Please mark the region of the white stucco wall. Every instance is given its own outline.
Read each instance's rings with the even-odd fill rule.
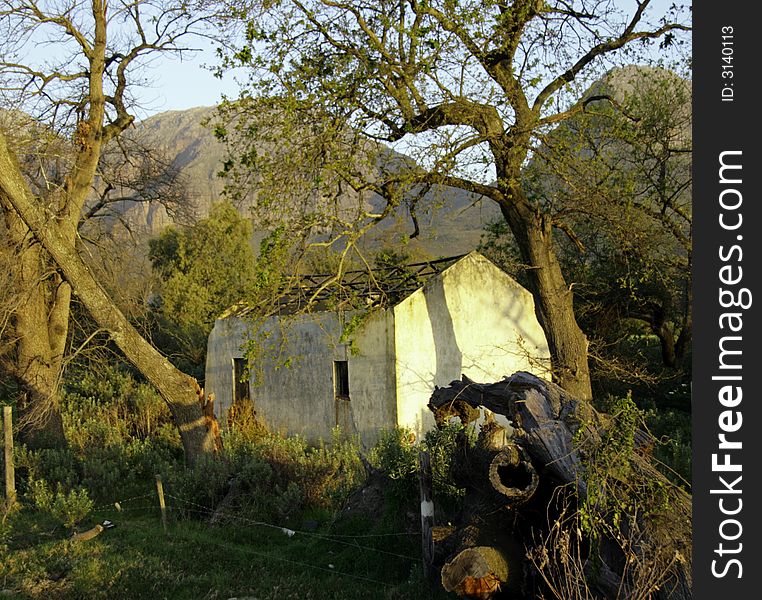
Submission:
[[[478,382],[493,382],[522,369],[549,378],[549,352],[545,336],[535,317],[532,295],[488,260],[477,253],[472,253],[446,270],[438,277],[430,279],[425,286],[394,307],[396,376],[398,424],[422,433],[434,426],[433,416],[427,407],[434,386],[445,386],[463,374]]]

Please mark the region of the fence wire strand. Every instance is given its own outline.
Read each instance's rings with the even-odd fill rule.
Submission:
[[[290,528],[226,512],[216,512],[220,517],[241,523],[282,531],[289,536],[297,535],[347,546],[352,548],[420,563],[422,559],[418,557],[397,553],[361,544],[356,540],[365,539],[421,535],[420,532],[396,532],[373,534],[325,534]],[[317,570],[341,577],[345,577],[391,588],[392,584],[368,577],[335,569],[295,560],[258,551],[236,543],[235,547],[247,553],[265,560],[271,560]],[[142,504],[135,506],[124,506],[130,503],[155,496],[155,493],[147,493],[99,505],[93,508],[92,513],[112,511],[123,513],[158,510],[158,506],[151,504]],[[180,511],[204,515],[214,514],[216,509],[165,492],[163,496],[180,504],[176,506],[167,505],[166,509],[177,514]],[[191,542],[190,538],[175,530],[173,534]],[[230,542],[225,544],[209,540],[209,543],[218,546],[229,546]]]
[[[335,539],[332,534],[328,535],[302,530],[297,530],[282,526],[227,513],[218,513],[220,516],[257,526],[265,527],[281,531],[286,531],[305,536],[325,540],[359,549],[365,550],[418,562],[422,560],[421,558],[392,552],[368,546],[362,545],[341,539]],[[204,514],[209,514],[214,512],[214,510],[206,506],[165,493],[165,497],[194,506],[202,510],[191,510],[184,508],[182,510]]]

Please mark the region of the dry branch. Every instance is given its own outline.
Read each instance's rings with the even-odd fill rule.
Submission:
[[[87,541],[92,539],[99,535],[105,528],[99,524],[86,531],[80,533],[76,533],[72,536],[71,541],[76,542]]]

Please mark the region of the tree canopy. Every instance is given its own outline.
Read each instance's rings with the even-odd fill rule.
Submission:
[[[654,376],[633,358],[615,350],[634,331],[633,322],[641,323],[638,334],[649,333],[658,337],[662,353],[662,364],[672,376],[683,368],[690,343],[692,304],[690,292],[691,274],[691,83],[664,69],[629,67],[613,70],[587,92],[588,97],[605,92],[618,100],[618,108],[605,101],[591,102],[588,112],[566,121],[543,137],[542,143],[523,172],[525,189],[555,217],[567,225],[555,242],[567,279],[576,291],[576,313],[586,331],[593,337],[600,375],[631,381]],[[496,223],[490,227],[484,249],[523,277],[518,253],[503,223]]]
[[[415,222],[416,190],[437,184],[459,188],[496,202],[518,245],[523,263],[529,266],[527,285],[534,295],[537,315],[548,337],[556,379],[573,394],[590,398],[587,340],[575,321],[572,294],[562,273],[553,245],[553,230],[566,224],[522,188],[522,169],[549,129],[586,111],[592,102],[603,100],[618,105],[611,96],[581,97],[581,91],[618,61],[632,60],[651,44],[659,44],[666,54],[681,47],[688,17],[686,8],[674,6],[665,14],[655,14],[650,0],[623,6],[607,2],[518,0],[511,2],[487,0],[382,0],[378,2],[336,2],[332,0],[283,0],[249,16],[246,44],[228,58],[227,65],[245,65],[251,68],[251,84],[246,91],[246,106],[238,105],[239,133],[254,137],[261,129],[262,115],[276,113],[277,122],[296,120],[332,125],[325,130],[353,133],[320,137],[314,147],[307,137],[294,144],[303,155],[330,157],[321,173],[310,180],[316,197],[336,197],[340,185],[361,194],[375,193],[385,201],[358,215],[364,224],[382,219],[406,203]],[[371,164],[383,164],[382,142],[402,150],[415,160],[397,161],[370,176],[349,164],[356,148],[376,150]],[[275,163],[261,152],[232,155],[227,170],[254,170],[258,178],[267,177]],[[363,227],[345,228],[347,242]]]
[[[187,228],[169,227],[150,242],[149,258],[160,281],[154,302],[159,320],[159,331],[153,335],[163,351],[176,358],[175,362],[187,372],[199,378],[203,377],[207,338],[216,318],[224,311],[235,304],[250,297],[255,283],[255,257],[251,245],[252,230],[251,223],[239,214],[230,203],[221,202],[214,205],[208,217]]]

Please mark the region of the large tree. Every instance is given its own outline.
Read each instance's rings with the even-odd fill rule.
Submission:
[[[432,185],[452,186],[496,202],[518,245],[539,320],[550,344],[555,379],[572,394],[585,399],[592,396],[587,358],[588,341],[575,320],[572,291],[564,277],[553,244],[554,228],[565,226],[538,199],[527,194],[522,184],[522,171],[541,134],[586,110],[591,98],[581,100],[578,91],[607,68],[613,59],[630,59],[634,49],[654,42],[671,48],[680,43],[679,33],[688,30],[678,8],[672,15],[652,15],[650,0],[635,0],[627,5],[593,0],[463,0],[381,0],[370,2],[331,0],[285,0],[268,4],[247,22],[248,44],[229,58],[231,64],[252,66],[252,86],[246,93],[299,122],[319,114],[335,142],[332,153],[320,152],[335,180],[358,191],[374,191],[386,199],[387,207],[362,215],[372,222],[407,201],[414,208],[417,196],[406,195],[406,190],[417,192]],[[342,122],[363,138],[363,150],[378,142],[394,144],[416,159],[376,173],[372,182],[334,157],[351,136],[334,124]],[[253,161],[251,153],[241,154],[245,169],[267,165],[267,153],[259,152]],[[246,101],[254,107],[251,130],[257,136],[262,130],[261,103]],[[307,135],[293,145],[305,156]],[[284,115],[276,123],[289,123]]]
[[[621,111],[601,102],[591,103],[589,113],[569,121],[545,138],[545,145],[525,174],[530,192],[544,197],[558,217],[563,217],[576,234],[572,243],[565,239],[565,262],[587,305],[587,321],[595,320],[601,332],[610,325],[612,334],[623,329],[617,325],[633,320],[641,322],[660,342],[663,366],[673,371],[683,368],[690,347],[692,316],[691,277],[691,84],[668,70],[630,67],[613,71],[593,89],[606,92],[618,101]]]
[[[194,380],[176,369],[138,334],[95,278],[78,253],[78,228],[91,200],[103,151],[136,120],[130,103],[132,84],[141,81],[147,61],[158,53],[187,51],[186,41],[194,35],[207,35],[210,25],[218,21],[217,6],[202,2],[176,3],[169,0],[117,1],[110,9],[107,0],[52,2],[29,0],[4,0],[0,5],[0,36],[3,40],[0,55],[0,91],[5,109],[12,105],[32,115],[36,122],[69,140],[68,156],[46,177],[36,180],[17,156],[15,138],[0,131],[0,206],[18,255],[19,281],[26,300],[15,307],[13,320],[16,345],[16,374],[24,391],[22,406],[26,414],[34,415],[38,429],[60,439],[62,435],[58,413],[58,387],[67,334],[69,311],[72,291],[131,362],[154,384],[168,403],[179,428],[188,458],[193,461],[200,453],[213,451],[214,443],[205,425]],[[34,49],[44,47],[44,55]]]
[[[555,247],[567,279],[574,284],[578,320],[591,339],[599,376],[629,381],[653,378],[659,371],[670,377],[682,372],[690,346],[692,313],[691,282],[691,83],[668,70],[632,66],[613,70],[587,92],[588,96],[605,94],[617,100],[617,108],[605,100],[591,101],[586,112],[563,123],[542,138],[542,143],[523,172],[525,191],[541,201],[554,218],[567,224],[566,235],[558,236]],[[522,277],[518,252],[504,222],[490,224],[484,250]],[[632,348],[626,344],[633,332],[656,335],[661,347],[661,361],[651,361],[653,369],[644,368],[642,355],[631,361]]]

